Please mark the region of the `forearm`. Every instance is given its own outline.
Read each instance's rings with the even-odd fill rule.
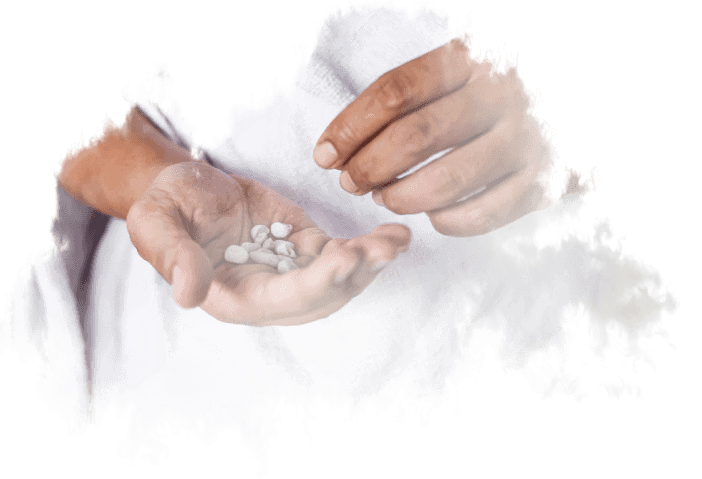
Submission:
[[[162,169],[175,163],[191,160],[189,152],[166,139],[137,109],[132,109],[123,128],[110,128],[97,143],[66,159],[58,178],[59,184],[76,198],[100,212],[125,220],[131,206],[142,194]]]

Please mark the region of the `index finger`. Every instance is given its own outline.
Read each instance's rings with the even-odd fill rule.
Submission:
[[[465,84],[471,75],[474,63],[469,57],[468,49],[462,40],[455,39],[448,43],[392,70],[379,78],[364,91],[335,118],[320,137],[314,151],[314,159],[321,168],[339,168],[364,144],[391,122],[409,112],[446,94],[453,92]]]

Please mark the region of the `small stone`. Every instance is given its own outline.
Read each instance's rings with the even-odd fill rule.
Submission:
[[[235,245],[230,245],[225,251],[224,257],[226,261],[233,263],[239,264],[243,264],[247,262],[249,258],[249,252],[241,246]]]
[[[278,272],[282,274],[287,273],[287,272],[298,268],[292,260],[291,258],[285,257],[286,258],[279,261],[277,268],[278,268]]]
[[[294,246],[292,242],[281,240],[277,240],[273,249],[277,254],[293,258],[297,257],[297,256],[294,250]]]
[[[279,238],[284,238],[288,236],[291,232],[293,228],[292,225],[280,223],[281,222],[276,222],[271,225],[270,231],[274,237]]]
[[[260,232],[254,239],[255,243],[260,245],[265,242],[266,239],[268,239],[268,235],[264,232]]]
[[[249,252],[262,248],[260,244],[248,242],[241,243],[241,247],[245,249],[248,253]]]
[[[273,253],[268,250],[264,249],[260,249],[251,252],[250,255],[251,259],[261,264],[265,264],[273,267],[277,267],[280,261],[279,257]]]
[[[270,230],[267,226],[263,225],[255,225],[251,230],[251,234],[252,238],[255,238],[259,233],[263,232],[269,235],[270,231]]]

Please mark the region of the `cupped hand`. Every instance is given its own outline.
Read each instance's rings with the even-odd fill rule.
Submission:
[[[492,74],[490,64],[472,61],[467,48],[461,40],[453,41],[393,70],[380,77],[336,117],[321,136],[315,149],[315,160],[321,167],[341,169],[340,184],[348,192],[361,196],[371,191],[377,203],[398,214],[427,213],[436,231],[450,236],[467,236],[484,234],[547,204],[537,176],[549,163],[548,151],[537,123],[527,112],[528,99],[514,69],[505,74]],[[401,178],[402,174],[436,154],[450,149],[448,153]]]
[[[379,226],[369,234],[348,240],[329,238],[296,204],[259,183],[224,173],[213,167],[199,162],[188,162],[174,165],[162,170],[141,197],[131,208],[127,217],[127,225],[131,240],[142,257],[151,264],[173,287],[175,300],[182,306],[188,308],[198,306],[214,317],[225,322],[259,325],[278,325],[299,324],[326,317],[339,309],[368,286],[385,264],[407,249],[410,239],[410,229],[397,223]],[[293,243],[298,256],[294,261],[300,267],[281,275],[271,266],[250,262],[240,265],[224,261],[224,251],[229,245],[251,242],[250,231],[253,226],[259,224],[270,226],[274,221],[293,225],[293,230],[287,240]]]

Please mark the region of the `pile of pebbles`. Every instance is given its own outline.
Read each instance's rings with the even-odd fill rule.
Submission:
[[[292,260],[297,257],[293,243],[283,240],[292,232],[292,225],[276,222],[269,227],[262,225],[255,225],[250,232],[253,242],[245,242],[240,245],[232,245],[227,248],[224,255],[226,261],[237,264],[247,263],[249,259],[261,264],[265,264],[276,268],[282,274],[298,268]],[[277,239],[270,238],[269,233]]]

